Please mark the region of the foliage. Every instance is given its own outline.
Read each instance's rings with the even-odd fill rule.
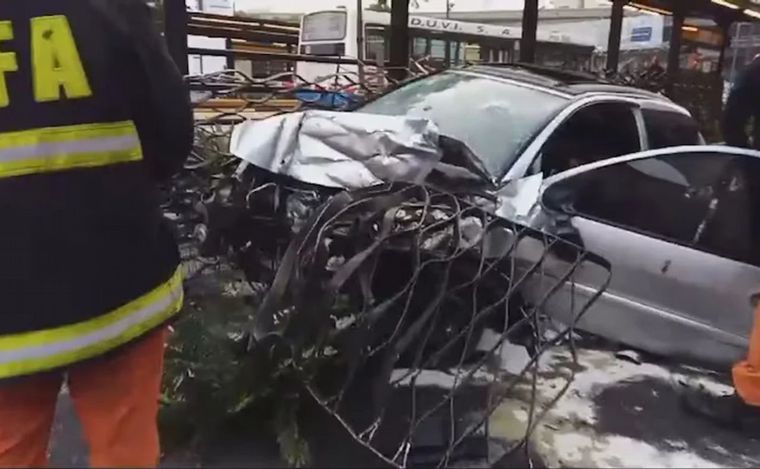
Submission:
[[[222,272],[214,272],[192,280],[187,284],[188,296],[184,312],[176,323],[167,352],[162,397],[162,406],[159,418],[163,445],[170,451],[180,447],[198,451],[213,438],[220,429],[241,415],[247,416],[237,419],[257,426],[268,423],[277,437],[283,459],[296,468],[305,466],[309,460],[308,446],[302,437],[297,420],[298,404],[298,389],[289,384],[290,380],[269,368],[269,362],[246,354],[247,337],[244,332],[252,320],[255,295],[237,271],[229,270]],[[249,416],[251,412],[258,413],[254,419]]]

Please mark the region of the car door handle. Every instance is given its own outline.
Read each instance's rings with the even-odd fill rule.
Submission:
[[[759,291],[750,295],[750,305],[754,308],[756,308],[760,302],[760,291]]]

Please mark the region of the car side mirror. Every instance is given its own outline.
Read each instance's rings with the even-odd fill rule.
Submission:
[[[555,213],[559,213],[573,216],[576,212],[574,207],[576,192],[572,190],[568,180],[561,180],[553,183],[544,189],[540,201],[542,206],[549,211]]]
[[[585,247],[579,232],[572,224],[572,218],[577,215],[574,205],[575,199],[575,192],[571,190],[571,186],[567,179],[554,182],[544,190],[541,198],[541,202],[546,216],[545,227],[546,231],[568,242],[581,247]]]
[[[564,213],[560,213],[553,217],[554,224],[553,234],[562,239],[581,247],[584,246],[583,241],[578,231],[572,223],[572,216]]]

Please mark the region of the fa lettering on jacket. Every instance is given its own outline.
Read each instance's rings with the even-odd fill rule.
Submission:
[[[92,92],[68,19],[62,15],[31,17],[31,48],[34,98],[39,103],[61,100],[63,96],[69,99],[82,98],[91,96]],[[18,62],[15,52],[2,52],[2,42],[15,39],[12,21],[0,21],[0,108],[6,107],[11,103],[6,81],[6,73],[18,72]]]

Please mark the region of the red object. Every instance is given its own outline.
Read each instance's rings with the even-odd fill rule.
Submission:
[[[101,358],[75,365],[68,370],[68,385],[70,394],[83,428],[90,450],[89,460],[92,467],[156,467],[160,457],[157,417],[164,351],[168,330],[161,328],[140,341]],[[0,467],[47,467],[47,448],[55,411],[56,403],[63,380],[63,372],[58,372],[31,376],[0,384]]]
[[[750,339],[748,355],[746,360],[736,364],[733,369],[733,377],[734,385],[739,396],[748,404],[754,406],[760,406],[760,302],[755,309],[755,317],[753,330]]]

